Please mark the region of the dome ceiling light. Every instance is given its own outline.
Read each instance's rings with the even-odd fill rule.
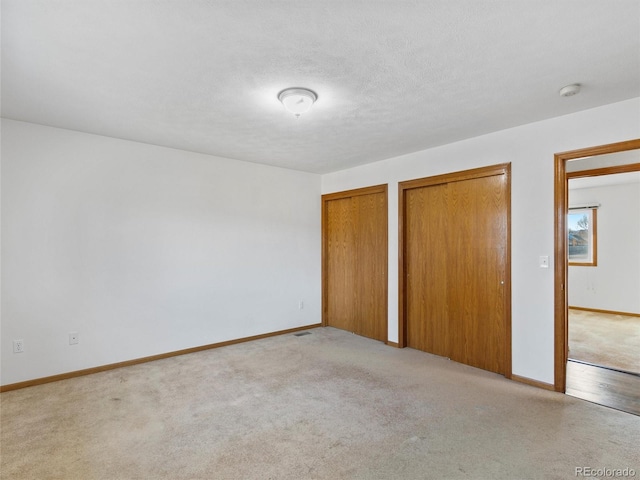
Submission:
[[[281,91],[278,95],[278,100],[283,104],[286,109],[297,117],[300,117],[300,115],[307,112],[318,98],[316,93],[306,88],[288,88]]]

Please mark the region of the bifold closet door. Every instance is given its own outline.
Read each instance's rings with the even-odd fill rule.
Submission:
[[[450,358],[456,361],[498,373],[510,374],[510,343],[509,280],[509,195],[508,166],[504,166],[435,177],[401,184],[403,208],[402,230],[403,254],[404,326],[407,346]]]
[[[323,196],[323,324],[342,329],[370,338],[386,341],[387,332],[387,190],[385,185]]]

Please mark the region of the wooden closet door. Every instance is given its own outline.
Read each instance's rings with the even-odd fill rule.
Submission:
[[[323,324],[346,330],[370,338],[387,341],[387,200],[386,185],[322,196],[323,198]]]
[[[381,193],[352,197],[354,225],[355,233],[354,237],[355,275],[354,302],[355,306],[354,317],[354,333],[370,338],[386,341],[387,337],[387,304],[386,300],[387,284],[386,272],[387,268],[387,214],[386,195]]]
[[[506,336],[505,331],[505,287],[507,255],[507,226],[506,183],[505,174],[465,180],[448,184],[448,217],[447,284],[449,308],[449,324],[452,333],[450,359],[497,373],[504,373]]]
[[[401,241],[402,245],[401,280],[401,345],[405,338],[408,346],[450,358],[456,361],[495,372],[510,375],[510,346],[509,277],[509,198],[508,165],[504,165],[400,183],[401,199]]]
[[[329,281],[325,282],[325,295],[329,300],[325,305],[328,324],[337,328],[352,331],[354,327],[355,305],[353,301],[353,294],[356,284],[355,278],[356,274],[354,228],[352,214],[352,198],[344,198],[330,201],[326,203],[326,216],[325,239],[328,254],[325,259],[326,275]]]
[[[406,299],[408,347],[413,348],[448,357],[451,349],[448,316],[447,245],[448,212],[446,207],[447,193],[447,184],[407,190],[406,194],[405,235],[407,264],[405,269],[407,290]]]

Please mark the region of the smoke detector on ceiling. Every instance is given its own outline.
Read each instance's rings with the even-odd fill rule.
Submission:
[[[564,97],[567,97],[575,95],[579,93],[581,88],[580,84],[576,83],[576,84],[567,85],[560,89],[559,94]]]

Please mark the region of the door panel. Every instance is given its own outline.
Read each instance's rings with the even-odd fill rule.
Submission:
[[[406,272],[407,280],[407,300],[408,322],[407,330],[408,346],[439,355],[448,356],[450,350],[449,323],[445,321],[448,317],[448,298],[446,257],[442,254],[447,248],[446,232],[447,226],[446,196],[447,185],[436,185],[432,187],[409,190],[406,197],[406,213],[407,257],[411,259],[407,264]]]
[[[355,284],[355,258],[351,207],[352,203],[350,198],[332,200],[326,204],[327,211],[326,240],[330,254],[326,259],[326,268],[329,281],[326,285],[327,295],[331,300],[327,305],[327,316],[331,321],[331,325],[345,330],[352,331],[354,320],[355,307],[352,301],[352,294]]]
[[[463,363],[499,373],[504,373],[504,337],[505,311],[504,285],[506,258],[506,210],[504,190],[504,174],[449,183],[448,216],[451,222],[448,229],[448,284],[450,313],[449,317],[450,327],[454,333],[451,342],[451,359]]]
[[[356,269],[354,295],[355,295],[354,332],[367,337],[386,341],[387,335],[387,304],[384,300],[387,291],[386,268],[386,231],[387,227],[386,216],[386,198],[383,193],[363,195],[352,198],[355,236],[354,241],[354,253]]]

